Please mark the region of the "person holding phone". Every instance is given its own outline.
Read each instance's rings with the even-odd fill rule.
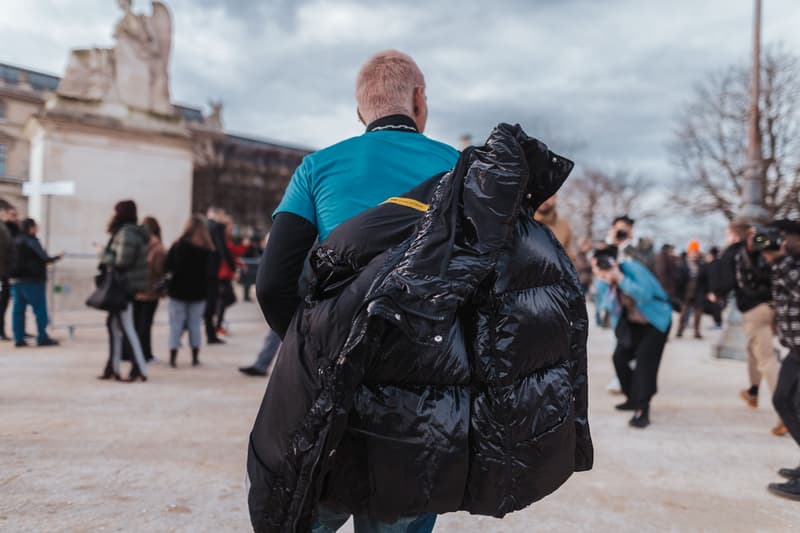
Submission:
[[[618,410],[635,412],[629,423],[634,428],[646,428],[649,424],[650,403],[657,390],[657,379],[661,358],[667,341],[672,320],[672,308],[667,295],[654,275],[639,261],[618,252],[632,236],[633,220],[626,216],[616,217],[612,225],[609,240],[612,244],[594,254],[592,261],[594,275],[604,289],[605,297],[600,303],[601,307],[609,312],[617,340],[613,361],[622,392],[626,397],[626,401],[616,406]],[[635,369],[630,367],[635,360]]]

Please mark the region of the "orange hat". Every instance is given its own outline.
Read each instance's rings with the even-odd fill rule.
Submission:
[[[687,253],[699,253],[701,249],[699,241],[692,239],[694,240],[690,240],[687,246]]]

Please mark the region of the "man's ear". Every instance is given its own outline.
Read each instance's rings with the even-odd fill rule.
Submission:
[[[420,107],[422,103],[420,99],[424,99],[424,88],[420,87],[415,87],[413,90],[413,113],[416,115],[420,113],[421,107]]]
[[[361,109],[357,108],[357,115],[360,122],[365,126],[367,125],[360,112],[360,110]]]

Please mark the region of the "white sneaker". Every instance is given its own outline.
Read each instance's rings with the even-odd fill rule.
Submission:
[[[606,388],[607,392],[614,395],[618,395],[622,394],[621,385],[617,377],[615,377],[608,385]]]

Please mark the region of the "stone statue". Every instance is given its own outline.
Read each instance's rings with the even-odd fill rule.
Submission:
[[[174,111],[170,102],[168,80],[168,66],[171,43],[171,16],[166,5],[159,1],[152,1],[152,15],[137,14],[132,11],[131,0],[117,0],[124,13],[114,30],[115,46],[111,49],[92,48],[73,51],[66,72],[57,89],[59,95],[77,99],[125,103],[128,107],[170,116]]]
[[[206,117],[205,121],[207,126],[213,129],[221,130],[223,126],[222,123],[222,116],[223,104],[221,100],[210,100],[209,105],[211,109],[211,113]]]

